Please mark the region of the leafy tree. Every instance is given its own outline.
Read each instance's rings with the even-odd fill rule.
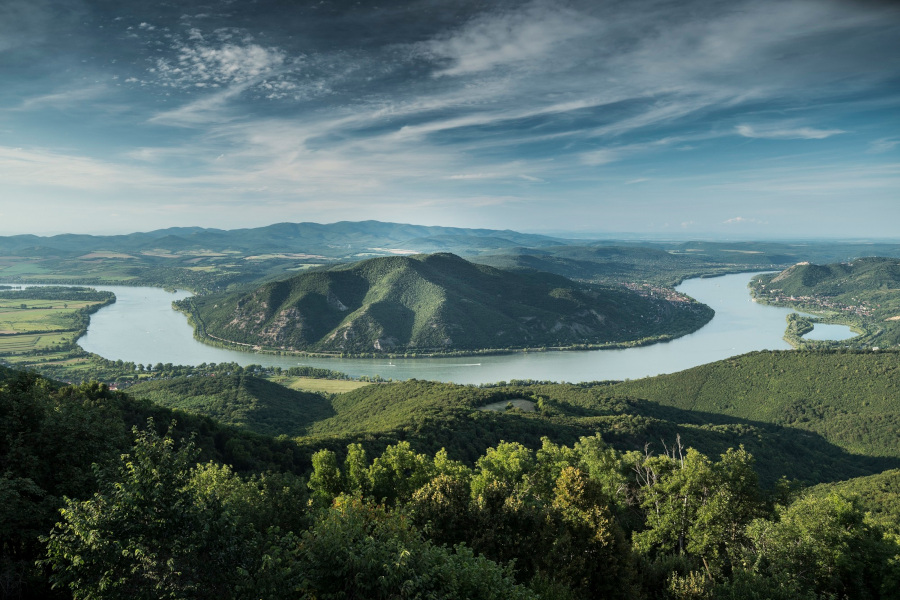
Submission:
[[[824,498],[805,496],[787,507],[779,508],[777,521],[757,519],[747,529],[752,542],[752,550],[748,559],[755,572],[780,580],[794,578],[802,591],[826,597],[864,599],[884,597],[895,597],[899,571],[895,557],[900,549],[895,540],[885,538],[880,528],[867,522],[863,513],[852,500],[832,494]]]
[[[682,453],[680,442],[671,455],[649,456],[637,467],[641,488],[639,492],[646,519],[646,530],[635,533],[633,540],[636,550],[653,555],[671,553],[695,557],[705,577],[711,581],[720,576],[730,574],[733,562],[738,556],[746,541],[744,530],[747,524],[761,514],[762,506],[757,480],[751,457],[744,449],[730,450],[716,464],[692,448]]]
[[[273,589],[291,578],[291,571],[270,569],[274,557],[289,547],[290,536],[280,537],[272,530],[257,536],[247,512],[254,503],[239,499],[248,491],[228,469],[217,467],[196,467],[197,449],[190,443],[177,448],[171,436],[159,437],[151,423],[146,431],[135,430],[135,442],[132,453],[124,456],[113,480],[105,481],[102,490],[86,501],[67,500],[61,520],[47,538],[47,564],[53,585],[68,588],[75,599],[107,598],[226,598],[255,597],[256,589]]]
[[[348,491],[363,497],[368,495],[371,490],[371,482],[368,476],[368,463],[365,450],[361,444],[356,443],[349,444],[347,448],[348,452],[344,463],[344,472]]]
[[[402,441],[385,449],[381,456],[375,459],[369,469],[369,478],[373,495],[375,499],[391,502],[398,500],[405,502],[412,498],[413,493],[432,479],[435,474],[434,462],[425,455],[415,453],[408,442]]]
[[[340,496],[324,516],[301,538],[300,559],[304,565],[303,593],[305,597],[337,600],[363,598],[373,600],[403,598],[441,598],[447,600],[524,600],[538,598],[530,590],[515,583],[509,571],[461,546],[451,549],[434,545],[426,540],[400,515],[347,496]]]
[[[533,452],[518,442],[502,442],[493,448],[488,448],[485,454],[477,460],[475,472],[472,479],[472,494],[476,497],[485,494],[494,495],[501,490],[511,490],[523,481],[525,476],[533,472],[535,465]]]
[[[344,491],[344,481],[338,465],[336,455],[330,450],[324,449],[313,454],[312,459],[313,471],[309,478],[308,487],[313,492],[313,496],[321,502],[327,503]]]

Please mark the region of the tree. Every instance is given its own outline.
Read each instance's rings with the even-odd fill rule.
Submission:
[[[312,459],[313,471],[309,478],[308,487],[319,502],[328,504],[335,497],[344,491],[344,481],[338,465],[336,455],[330,450],[324,449],[313,454]]]
[[[716,463],[692,448],[683,453],[679,442],[669,455],[647,456],[636,467],[640,487],[639,495],[646,521],[646,529],[633,535],[634,548],[650,557],[673,554],[690,559],[685,563],[701,570],[708,582],[729,575],[746,542],[745,526],[761,514],[760,493],[751,455],[742,448],[736,451],[731,449]]]
[[[413,493],[433,478],[436,473],[433,461],[423,454],[415,453],[408,442],[402,441],[385,449],[381,456],[375,459],[369,469],[369,478],[374,499],[389,502],[397,501],[406,502],[412,498]]]
[[[864,600],[870,598],[895,597],[900,567],[895,559],[900,549],[895,541],[884,537],[880,528],[866,521],[864,513],[853,501],[834,494],[824,498],[806,496],[778,510],[778,521],[756,519],[748,528],[748,534],[752,542],[752,550],[747,559],[754,572],[778,580],[793,579],[801,590],[822,597],[854,598]]]
[[[221,503],[209,497],[204,502],[198,498],[197,489],[191,486],[192,469],[196,462],[197,451],[191,443],[176,449],[173,438],[156,435],[151,421],[146,431],[135,430],[135,443],[131,454],[123,456],[114,480],[104,482],[103,489],[87,501],[66,500],[61,520],[46,539],[48,555],[45,563],[52,571],[50,578],[55,586],[68,587],[74,598],[134,599],[177,598],[219,598],[228,596],[242,555],[233,523],[227,517]]]

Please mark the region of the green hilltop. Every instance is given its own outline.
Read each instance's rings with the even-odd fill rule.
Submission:
[[[563,277],[535,271],[510,271],[474,264],[448,252],[428,255],[384,257],[297,275],[289,279],[267,283],[251,292],[203,296],[182,301],[176,306],[190,314],[201,338],[292,351],[367,353],[445,352],[648,341],[671,338],[697,329],[713,317],[710,308],[673,294],[668,299],[648,292],[643,295],[621,286],[603,287],[576,283]]]

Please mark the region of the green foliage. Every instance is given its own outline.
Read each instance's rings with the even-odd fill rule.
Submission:
[[[784,472],[859,470],[864,456],[843,462],[818,436],[798,434],[798,430],[655,403],[620,394],[627,384],[554,385],[528,382],[482,388],[416,381],[371,386],[332,399],[334,414],[316,437],[272,439],[219,425],[208,418],[181,413],[176,428],[163,428],[175,413],[98,385],[61,386],[34,376],[0,368],[0,501],[3,581],[19,577],[19,595],[49,597],[48,582],[33,565],[42,556],[58,591],[81,597],[277,598],[434,597],[657,598],[889,598],[900,581],[895,472],[816,489],[796,500],[779,486],[761,489],[753,455],[766,457],[767,485]],[[544,413],[480,412],[479,406],[525,398],[541,403]],[[128,428],[145,422],[155,415],[151,429],[139,431],[129,453]],[[887,354],[844,355],[870,367]],[[653,439],[676,440],[660,455],[646,447]],[[311,470],[309,483],[291,473]],[[52,530],[43,550],[37,538]]]
[[[824,497],[835,493],[841,496],[854,499],[859,506],[867,513],[867,517],[887,530],[900,535],[900,470],[894,469],[866,477],[861,477],[839,482],[823,484],[810,488],[809,493],[818,497]]]
[[[736,552],[746,544],[744,528],[763,511],[756,474],[752,467],[752,458],[742,447],[739,451],[730,450],[716,463],[691,448],[682,454],[679,446],[672,455],[648,456],[636,468],[639,486],[638,497],[647,516],[646,529],[634,535],[635,549],[645,553],[691,555],[701,561],[709,577],[731,572],[733,562],[737,560]]]
[[[75,598],[165,598],[200,597],[202,591],[214,597],[222,593],[223,580],[216,581],[205,575],[203,565],[229,559],[221,555],[227,549],[228,523],[221,523],[220,507],[212,503],[202,507],[189,486],[191,471],[196,461],[196,451],[190,446],[175,450],[173,438],[159,438],[152,429],[147,432],[138,433],[133,453],[125,457],[116,477],[105,490],[84,501],[68,501],[61,512],[63,520],[48,537],[48,565],[54,570],[51,579],[55,586],[68,586]],[[204,509],[212,511],[210,515],[204,514]]]
[[[282,477],[241,480],[227,468],[195,464],[198,454],[192,443],[178,447],[170,436],[160,437],[151,425],[146,431],[135,430],[136,440],[131,454],[124,455],[117,470],[88,501],[67,500],[61,520],[46,539],[47,559],[42,562],[50,568],[53,586],[69,588],[74,598],[252,598],[277,592],[272,597],[288,597],[297,586],[298,575],[292,564],[278,565],[278,559],[297,545],[292,533],[280,534],[279,525],[306,525],[284,509],[284,491],[300,492],[303,488]],[[303,496],[291,498],[302,503]]]
[[[300,559],[305,565],[303,592],[312,597],[332,600],[358,598],[376,599],[413,598],[472,599],[482,600],[531,599],[537,597],[525,587],[515,584],[510,572],[462,545],[452,549],[430,543],[406,521],[378,507],[344,496],[301,538]]]
[[[852,502],[835,495],[822,498],[807,495],[779,512],[777,521],[757,520],[746,530],[753,541],[747,562],[752,562],[755,571],[769,575],[777,579],[793,578],[801,589],[811,590],[822,596],[861,599],[886,597],[897,591],[882,586],[889,582],[897,582],[897,565],[889,561],[900,549],[896,543],[884,538],[880,529],[866,523],[862,511]]]

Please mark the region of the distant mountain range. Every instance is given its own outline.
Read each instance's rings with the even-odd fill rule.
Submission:
[[[243,254],[258,253],[313,253],[328,257],[340,257],[369,252],[380,254],[461,250],[484,251],[523,246],[557,245],[566,242],[562,239],[507,230],[475,229],[400,224],[375,221],[350,222],[345,221],[331,224],[305,223],[279,223],[264,227],[228,230],[194,227],[178,227],[124,235],[102,236],[67,234],[46,237],[27,235],[0,237],[0,253],[33,256],[50,253],[85,253],[99,250],[123,252],[136,252],[146,250],[162,250],[173,252],[195,250],[235,251]]]
[[[623,287],[605,287],[582,285],[560,276],[534,271],[511,271],[474,264],[450,253],[401,257],[383,257],[301,274],[282,281],[270,282],[250,292],[202,296],[182,301],[178,307],[192,314],[195,323],[209,338],[289,350],[354,353],[373,352],[446,351],[532,347],[636,341],[654,337],[673,337],[699,328],[713,316],[710,308],[696,303],[639,294]]]

